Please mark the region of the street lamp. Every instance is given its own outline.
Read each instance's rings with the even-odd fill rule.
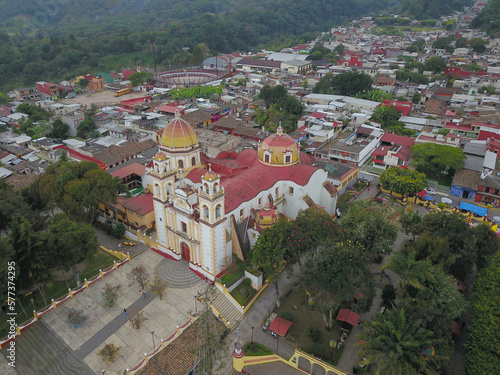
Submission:
[[[252,335],[252,345],[254,341],[253,336],[254,328],[256,327],[252,326],[251,325]]]
[[[153,353],[155,349],[154,334],[154,330],[152,330],[150,331],[152,335],[153,347]]]

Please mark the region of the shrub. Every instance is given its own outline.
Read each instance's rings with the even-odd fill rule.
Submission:
[[[394,303],[393,302],[396,298],[396,292],[394,287],[390,284],[386,285],[385,285],[382,291],[382,299],[384,304],[390,306]]]
[[[314,343],[313,344],[310,351],[311,353],[312,354],[317,356],[322,357],[325,355],[325,347],[320,345],[321,344]]]
[[[123,237],[125,234],[126,228],[122,223],[118,223],[113,229],[113,236],[119,239]]]
[[[312,341],[317,342],[320,340],[321,336],[321,331],[312,327],[310,327],[307,332],[307,334],[311,339]]]
[[[252,282],[253,281],[249,278],[246,278],[243,282],[244,285],[250,286]]]
[[[280,314],[280,317],[287,320],[292,322],[294,321],[294,317],[291,313],[285,312],[284,312]]]
[[[239,294],[240,294],[245,297],[247,296],[249,292],[248,293],[248,289],[244,286],[242,286],[238,288],[238,290]]]

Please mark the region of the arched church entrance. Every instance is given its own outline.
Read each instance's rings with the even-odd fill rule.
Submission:
[[[190,260],[190,249],[188,245],[184,242],[181,243],[182,258],[187,261],[189,262]]]

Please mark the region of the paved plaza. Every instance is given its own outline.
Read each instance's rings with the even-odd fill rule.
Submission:
[[[145,299],[138,283],[130,285],[127,275],[136,265],[144,265],[148,270],[151,278],[158,266],[164,258],[153,251],[143,251],[127,263],[44,316],[33,326],[28,328],[16,341],[19,355],[16,359],[19,363],[15,371],[6,372],[8,367],[4,356],[0,356],[0,373],[24,375],[45,373],[50,374],[100,374],[103,369],[107,375],[122,375],[125,369],[134,367],[143,360],[144,354],[153,352],[153,335],[155,348],[160,344],[160,339],[167,339],[176,331],[176,327],[185,324],[190,318],[190,313],[195,310],[195,301],[193,297],[203,286],[201,279],[194,285],[187,288],[178,289],[174,287],[168,288],[162,300],[148,292]],[[107,282],[113,286],[121,285],[115,307],[105,307],[101,291]],[[77,328],[71,327],[66,323],[67,307],[82,310],[87,318],[86,324]],[[122,348],[115,362],[105,363],[97,354],[105,344],[112,344]],[[140,329],[134,329],[128,319],[133,310],[141,311],[146,319]],[[38,332],[36,340],[29,332]],[[57,348],[49,353],[49,346]],[[123,311],[127,308],[127,316]],[[40,362],[35,361],[39,356]],[[45,337],[51,339],[46,342]],[[64,362],[68,362],[65,369]]]

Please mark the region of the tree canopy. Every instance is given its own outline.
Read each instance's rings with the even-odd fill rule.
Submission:
[[[466,356],[465,371],[465,375],[488,374],[494,374],[500,367],[500,356],[498,350],[500,347],[500,293],[498,292],[500,288],[500,254],[497,254],[492,260],[491,265],[480,273],[475,281],[472,302],[472,307],[470,317],[470,331],[466,345],[465,358]]]
[[[422,144],[417,144],[412,147],[413,157],[413,164],[417,170],[424,172],[430,176],[434,177],[445,176],[449,174],[453,174],[456,170],[462,168],[466,156],[460,148],[450,146],[431,143],[420,143]]]
[[[357,336],[360,340],[367,342],[362,347],[361,351],[362,355],[367,357],[376,367],[376,374],[412,375],[427,374],[438,374],[432,367],[433,357],[429,361],[425,361],[422,356],[422,349],[436,344],[436,340],[432,331],[422,328],[420,320],[409,319],[405,310],[401,309],[402,310],[390,311],[384,314],[377,314],[374,319],[365,323],[364,328]]]
[[[379,178],[379,182],[384,189],[392,191],[399,194],[406,195],[420,192],[426,187],[426,175],[417,171],[401,168],[393,167],[384,171]]]
[[[364,93],[368,91],[372,88],[373,82],[372,78],[366,73],[358,71],[352,71],[336,75],[329,73],[322,77],[318,83],[314,86],[313,91],[314,93],[327,94],[332,94],[353,96],[358,93]]]
[[[342,302],[357,301],[351,305],[351,309],[364,313],[370,309],[375,292],[373,278],[369,267],[369,263],[363,247],[350,241],[336,243],[323,249],[313,256],[308,258],[301,280],[305,288],[312,296],[314,305],[318,307],[327,318],[324,322],[330,327],[333,322],[333,314]]]
[[[347,238],[353,242],[358,243],[364,247],[367,254],[372,258],[376,258],[383,255],[388,254],[392,251],[392,246],[397,237],[399,230],[399,223],[389,215],[392,214],[386,206],[366,201],[357,201],[350,204],[348,211],[343,216],[341,223],[341,229]]]

